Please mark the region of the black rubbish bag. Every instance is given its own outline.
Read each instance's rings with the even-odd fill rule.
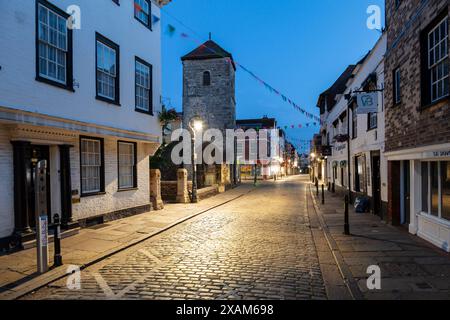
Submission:
[[[368,212],[369,206],[369,199],[365,197],[357,197],[355,201],[355,209],[356,213],[364,213]]]

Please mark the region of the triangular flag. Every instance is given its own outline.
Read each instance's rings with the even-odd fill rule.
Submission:
[[[167,33],[171,36],[173,36],[176,30],[177,29],[173,26],[169,24],[167,27]]]
[[[160,17],[156,16],[157,15],[152,15],[152,23],[155,24],[159,22],[160,21]]]

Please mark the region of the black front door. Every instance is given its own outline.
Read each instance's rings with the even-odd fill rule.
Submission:
[[[372,170],[373,192],[373,214],[378,216],[382,219],[381,200],[381,184],[380,163],[380,157],[379,155],[376,155],[372,156]]]
[[[49,220],[50,222],[51,216],[51,201],[50,178],[49,146],[31,145],[31,176],[29,180],[30,181],[29,196],[29,221],[30,227],[34,228],[36,225],[35,202],[35,183],[34,170],[38,162],[43,160],[47,161],[47,209]]]
[[[402,220],[402,224],[407,225],[409,225],[410,221],[410,197],[411,199],[410,190],[410,161],[404,161],[403,164],[403,177],[404,189],[403,187],[404,193],[404,210]]]

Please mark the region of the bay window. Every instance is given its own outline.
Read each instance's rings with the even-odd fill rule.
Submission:
[[[435,217],[450,221],[450,161],[436,161],[432,162],[422,162],[421,168],[422,174],[422,211]]]

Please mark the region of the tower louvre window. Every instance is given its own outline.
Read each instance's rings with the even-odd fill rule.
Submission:
[[[203,74],[203,86],[210,86],[211,84],[211,73],[209,71],[205,71]]]

